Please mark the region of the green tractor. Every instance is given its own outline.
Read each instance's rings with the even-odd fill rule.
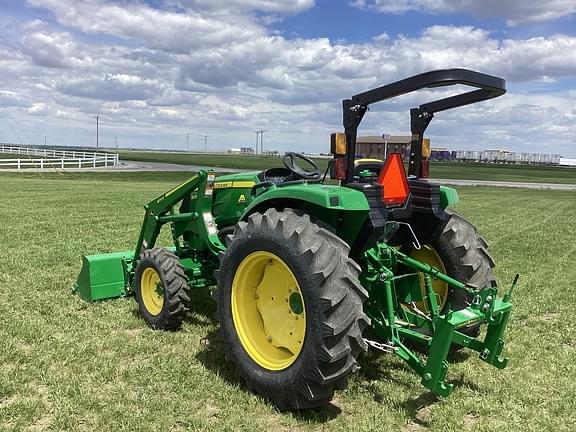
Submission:
[[[448,208],[459,199],[455,190],[427,182],[429,149],[422,135],[436,112],[504,95],[505,80],[468,70],[456,69],[424,73],[343,100],[344,133],[332,134],[329,170],[323,176],[315,162],[303,155],[289,152],[283,157],[284,167],[215,177],[209,170],[200,173],[146,204],[140,236],[133,251],[86,256],[74,289],[87,301],[134,295],[143,319],[152,329],[178,329],[190,308],[190,289],[215,287],[221,336],[229,360],[250,389],[275,403],[281,409],[311,408],[330,402],[335,390],[346,387],[349,375],[358,369],[358,356],[369,347],[398,355],[419,375],[424,386],[440,396],[448,396],[454,387],[447,380],[449,350],[463,347],[476,351],[484,362],[504,369],[508,360],[502,357],[505,329],[511,310],[510,296],[518,278],[500,298],[487,245],[470,222]],[[420,89],[454,85],[471,86],[474,90],[411,108],[411,147],[407,176],[400,154],[390,154],[385,161],[355,161],[357,129],[370,104]],[[174,244],[170,249],[155,246],[162,226],[169,224]]]

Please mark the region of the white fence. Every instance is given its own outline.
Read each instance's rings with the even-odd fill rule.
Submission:
[[[7,145],[2,144],[0,147],[0,153],[7,153],[21,155],[26,155],[26,158],[22,158],[6,159],[0,158],[0,169],[34,169],[57,168],[63,169],[72,168],[89,168],[115,166],[118,164],[119,156],[118,154],[77,150],[33,148]]]

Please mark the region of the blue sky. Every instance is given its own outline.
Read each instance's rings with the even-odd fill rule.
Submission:
[[[455,149],[504,148],[519,151],[546,151],[576,157],[576,0],[552,0],[544,2],[449,0],[127,0],[116,2],[101,0],[31,0],[20,2],[0,0],[0,61],[4,75],[0,87],[0,141],[42,143],[58,145],[95,145],[94,115],[100,115],[101,144],[134,147],[184,149],[188,133],[191,147],[202,148],[207,133],[210,148],[221,149],[253,145],[256,130],[265,130],[265,146],[270,149],[327,152],[330,132],[341,129],[341,100],[358,92],[432,69],[464,67],[506,78],[509,92],[499,99],[437,115],[428,132],[434,146]],[[408,134],[408,108],[438,95],[423,92],[381,104],[366,117],[361,134]]]

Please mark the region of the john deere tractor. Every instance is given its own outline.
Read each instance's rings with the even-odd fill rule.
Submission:
[[[466,348],[477,352],[484,362],[503,369],[509,360],[502,357],[504,332],[512,307],[510,299],[516,280],[502,297],[492,271],[494,263],[483,240],[469,221],[448,208],[459,200],[455,190],[427,182],[429,148],[422,136],[435,113],[499,96],[505,93],[505,81],[499,78],[463,69],[426,72],[343,100],[343,133],[332,134],[330,168],[323,175],[314,161],[299,153],[285,153],[282,168],[218,176],[205,170],[146,204],[141,232],[133,251],[85,256],[75,289],[87,301],[134,295],[143,320],[153,329],[178,329],[190,308],[190,290],[216,286],[220,332],[227,356],[249,388],[286,410],[319,406],[331,400],[335,390],[345,388],[349,375],[358,369],[358,356],[369,347],[397,355],[413,369],[424,386],[440,396],[448,396],[454,387],[447,382],[448,354],[451,349]],[[412,140],[407,175],[400,154],[392,153],[383,161],[355,161],[357,129],[371,104],[420,89],[456,85],[470,86],[473,90],[410,109]],[[164,225],[169,225],[174,244],[170,249],[156,246],[157,237]]]

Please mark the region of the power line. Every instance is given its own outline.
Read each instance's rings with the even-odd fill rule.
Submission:
[[[8,114],[13,121],[24,136],[25,139],[29,142],[31,142],[30,138],[20,124],[18,120],[14,117],[10,111],[7,111]]]
[[[11,130],[14,135],[21,145],[22,143],[23,145],[23,141],[18,133],[9,121],[8,117],[4,117],[6,122],[6,123]]]

